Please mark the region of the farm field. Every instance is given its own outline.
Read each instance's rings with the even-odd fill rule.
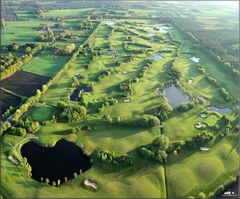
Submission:
[[[67,61],[68,57],[62,56],[57,56],[51,55],[51,53],[47,51],[45,51],[43,52],[28,63],[25,66],[24,64],[23,71],[24,71],[32,73],[39,75],[48,77],[52,77],[56,75],[56,74]],[[38,67],[38,65],[41,65],[41,67]]]
[[[47,77],[41,76],[33,74],[28,72],[21,71],[16,73],[10,77],[1,81],[1,87],[21,95],[23,96],[27,96],[28,97],[36,94],[36,90],[39,89],[41,89],[43,84],[48,83],[46,82],[50,79]]]
[[[6,61],[0,71],[7,71],[11,74],[1,81],[1,129],[0,134],[4,139],[0,139],[1,155],[1,167],[0,196],[4,198],[162,198],[170,199],[199,198],[215,199],[226,196],[226,192],[238,183],[239,169],[238,141],[239,135],[239,111],[238,74],[214,55],[200,40],[196,39],[194,34],[185,30],[176,17],[186,15],[186,10],[181,11],[182,7],[176,1],[176,12],[170,15],[166,7],[172,3],[142,2],[126,2],[122,4],[102,2],[97,5],[85,2],[80,5],[78,1],[66,2],[37,1],[32,4],[26,1],[27,10],[13,1],[12,12],[4,22],[1,40],[3,44],[1,55]],[[206,18],[197,18],[206,27],[212,25],[208,18],[212,14],[206,11],[201,11],[195,6],[196,12],[207,13]],[[240,194],[234,189],[233,199]],[[10,20],[16,13],[17,21]],[[11,105],[16,109],[8,109]]]
[[[20,105],[21,101],[21,98],[18,97],[8,93],[2,90],[0,90],[1,100],[0,104],[1,108],[0,110],[0,114],[4,113],[10,106],[14,107],[18,107],[16,106]]]

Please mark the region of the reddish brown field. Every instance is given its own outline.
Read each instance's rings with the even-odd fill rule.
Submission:
[[[10,106],[15,107],[17,107],[19,104],[20,106],[21,100],[20,98],[5,92],[5,91],[0,90],[0,115],[6,111]]]
[[[5,79],[0,82],[0,86],[4,88],[14,92],[20,95],[29,97],[35,95],[37,89],[41,89],[43,84],[45,84],[49,79],[50,78],[26,72],[21,71],[16,73],[10,77]]]

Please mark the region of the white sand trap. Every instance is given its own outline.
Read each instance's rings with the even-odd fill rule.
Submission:
[[[194,126],[198,129],[199,129],[203,127],[206,127],[208,125],[204,122],[199,122]]]
[[[200,147],[200,150],[203,151],[209,151],[209,148],[207,147]]]
[[[124,103],[130,102],[132,100],[128,99],[126,99],[125,98]]]
[[[193,56],[193,57],[189,59],[192,60],[194,62],[198,63],[200,60],[201,59]]]
[[[14,163],[14,164],[19,165],[19,161],[18,160],[14,158],[15,157],[11,155],[11,156],[8,157],[8,159]]]
[[[96,182],[95,182],[90,179],[86,179],[84,180],[84,184],[86,187],[90,187],[94,189],[95,190],[97,190],[98,187]]]
[[[111,21],[105,21],[106,24],[111,26],[115,24],[115,22]]]
[[[201,113],[201,117],[204,118],[206,118],[208,115],[205,113]]]

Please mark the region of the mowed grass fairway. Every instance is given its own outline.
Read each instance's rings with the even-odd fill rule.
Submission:
[[[177,161],[176,163],[172,165],[167,167],[167,173],[169,196],[171,198],[184,197],[198,193],[202,191],[208,193],[219,185],[224,182],[224,178],[232,175],[238,171],[239,165],[239,156],[237,150],[237,141],[238,143],[237,135],[231,135],[213,147],[210,147],[210,151],[206,152],[197,152],[182,160]]]
[[[33,58],[30,62],[25,65],[24,64],[23,70],[28,72],[44,76],[51,77],[55,76],[56,74],[62,67],[67,61],[70,58],[67,56],[53,55],[52,52],[47,51],[43,51],[45,52],[42,52],[37,56]]]

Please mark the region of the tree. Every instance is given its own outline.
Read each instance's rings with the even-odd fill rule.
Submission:
[[[25,48],[25,53],[30,54],[32,49],[31,48],[30,46],[29,46]]]
[[[201,199],[205,199],[206,197],[205,193],[201,192],[198,194],[198,198]]]
[[[61,186],[60,185],[61,182],[59,178],[57,181],[57,186]]]
[[[5,28],[5,21],[3,17],[1,20],[1,27],[4,28]]]
[[[158,146],[160,150],[167,150],[169,146],[169,138],[164,135],[161,135],[157,137],[153,142],[154,145]]]
[[[47,185],[48,183],[49,185],[49,179],[47,177],[45,181]]]
[[[16,52],[19,50],[19,45],[15,43],[12,45],[12,49],[15,53]]]
[[[72,44],[65,45],[63,51],[64,54],[68,55],[72,53],[75,49],[76,48],[75,44],[72,43]]]
[[[173,153],[174,156],[177,156],[178,153],[177,150],[174,150]]]
[[[76,172],[74,172],[74,178],[78,178],[76,177],[78,176]]]
[[[55,187],[56,185],[55,181],[52,181],[52,186]]]

